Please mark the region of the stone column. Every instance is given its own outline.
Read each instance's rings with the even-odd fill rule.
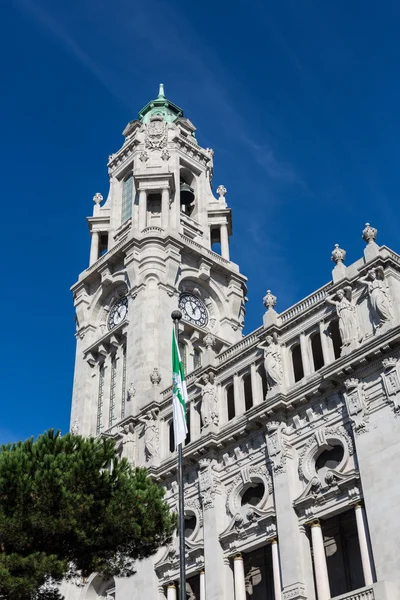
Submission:
[[[229,244],[228,235],[227,224],[225,223],[226,224],[221,224],[220,229],[221,252],[222,257],[226,259],[226,260],[230,260],[229,255]]]
[[[325,551],[322,530],[319,521],[317,520],[310,523],[311,529],[312,545],[313,551],[315,575],[318,600],[329,600],[331,597]]]
[[[356,519],[358,536],[364,577],[365,582],[365,586],[372,585],[373,583],[373,578],[370,559],[369,552],[367,535],[365,519],[365,512],[360,502],[354,505]]]
[[[197,400],[192,400],[189,405],[190,415],[190,431],[191,441],[199,439],[200,435],[200,416],[198,411],[195,406]]]
[[[281,594],[282,588],[280,570],[279,552],[278,547],[278,542],[277,538],[274,538],[271,543],[272,556],[273,574],[274,588],[275,596],[275,600],[281,600]]]
[[[329,351],[328,340],[327,336],[325,333],[326,324],[323,320],[319,322],[319,330],[321,342],[322,351],[324,363],[325,366],[331,362],[331,356]]]
[[[169,584],[167,588],[167,600],[177,600],[177,590],[175,584],[173,582]]]
[[[90,258],[89,265],[90,266],[96,262],[98,260],[99,256],[99,232],[97,231],[92,231],[91,238]]]
[[[243,383],[241,379],[236,372],[233,379],[234,391],[234,395],[235,415],[236,417],[244,413],[243,390]]]
[[[303,331],[300,335],[300,340],[301,354],[303,366],[304,375],[305,377],[311,374],[312,371],[311,366],[309,351],[309,339]]]
[[[263,396],[261,390],[260,383],[260,377],[257,371],[256,364],[252,362],[250,367],[251,379],[251,388],[253,400],[253,405],[260,404],[263,400]]]
[[[162,188],[161,201],[161,226],[165,231],[168,227],[169,215],[169,190],[168,188],[164,188],[163,190]]]
[[[240,554],[235,555],[233,560],[234,564],[234,582],[235,596],[235,600],[246,600],[245,578],[244,569],[244,564],[242,555]]]
[[[200,600],[204,600],[206,599],[205,582],[205,573],[203,569],[200,573]]]
[[[147,191],[142,189],[139,192],[139,218],[138,229],[140,233],[146,226],[147,214]]]

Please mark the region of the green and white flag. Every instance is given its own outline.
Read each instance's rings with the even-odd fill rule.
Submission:
[[[186,405],[188,401],[183,365],[181,359],[175,332],[175,328],[173,328],[172,345],[172,357],[173,401],[173,421],[174,429],[175,447],[184,442],[188,433],[186,415]]]

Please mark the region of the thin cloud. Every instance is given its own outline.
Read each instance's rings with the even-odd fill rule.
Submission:
[[[232,89],[240,87],[218,62],[218,58],[210,52],[185,18],[162,2],[153,1],[150,7],[142,3],[131,3],[124,0],[115,1],[111,15],[109,5],[99,0],[95,2],[82,0],[82,7],[81,20],[88,16],[85,37],[79,37],[68,19],[68,15],[63,19],[51,12],[38,0],[17,0],[18,6],[53,36],[62,47],[97,78],[105,88],[119,100],[130,106],[137,78],[129,78],[129,60],[122,58],[135,56],[145,48],[146,53],[168,65],[174,65],[174,75],[178,69],[182,78],[195,83],[201,94],[202,105],[208,105],[228,137],[234,137],[251,155],[257,164],[265,171],[269,178],[284,184],[304,185],[301,178],[296,172],[293,166],[278,159],[271,145],[259,142],[252,132],[253,124],[244,119],[242,112],[236,107],[227,89],[219,82],[226,81]],[[115,31],[121,31],[116,40],[114,35]],[[92,44],[97,37],[98,43]]]

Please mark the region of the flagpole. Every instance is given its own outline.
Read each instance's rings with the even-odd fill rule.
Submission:
[[[179,512],[178,516],[179,530],[179,547],[180,569],[180,577],[179,596],[180,600],[186,600],[186,580],[185,557],[185,539],[184,516],[184,501],[183,478],[183,473],[182,460],[183,456],[182,447],[182,443],[178,445],[178,476],[179,498]],[[174,323],[176,340],[178,347],[179,345],[179,322],[182,318],[182,314],[180,310],[174,310],[171,315],[171,317]]]

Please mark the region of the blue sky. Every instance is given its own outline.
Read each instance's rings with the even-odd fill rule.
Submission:
[[[246,333],[260,325],[263,312],[262,298],[269,287],[278,298],[279,312],[331,279],[330,253],[336,242],[347,250],[347,265],[361,255],[364,245],[360,235],[366,220],[379,229],[378,241],[400,251],[399,219],[400,105],[400,6],[397,2],[293,0],[245,2],[241,0],[195,3],[184,0],[141,2],[134,0],[3,0],[1,25],[2,84],[0,96],[1,132],[3,269],[1,303],[3,333],[0,443],[37,435],[49,427],[68,429],[75,346],[72,296],[68,290],[88,263],[89,238],[85,217],[91,213],[94,192],[107,193],[107,157],[121,146],[123,128],[147,101],[156,95],[160,81],[164,82],[167,97],[180,106],[198,129],[198,142],[215,150],[215,188],[221,183],[226,186],[228,203],[233,209],[232,257],[250,279]]]

